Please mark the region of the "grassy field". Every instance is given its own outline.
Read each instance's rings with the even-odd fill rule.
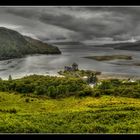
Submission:
[[[124,97],[102,96],[97,98],[93,97],[85,97],[81,98],[75,97],[70,97],[59,99],[51,99],[41,96],[25,96],[21,94],[8,93],[4,92],[0,92],[0,132],[3,133],[140,133],[140,99],[136,99]]]

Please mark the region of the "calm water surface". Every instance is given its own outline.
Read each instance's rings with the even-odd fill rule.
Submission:
[[[112,73],[119,74],[124,74],[135,75],[140,75],[140,66],[134,66],[131,64],[136,63],[140,63],[140,52],[136,51],[115,50],[111,48],[95,47],[92,45],[88,46],[86,45],[80,46],[82,45],[58,45],[58,46],[62,53],[61,55],[38,55],[26,56],[25,58],[15,59],[0,61],[0,77],[4,79],[8,78],[9,74],[11,74],[13,78],[16,78],[31,74],[44,74],[57,75],[57,71],[62,70],[63,70],[64,66],[67,65],[71,65],[74,61],[78,64],[80,69],[85,69],[101,71],[102,73],[109,74],[107,73],[114,74]],[[83,58],[84,56],[103,55],[112,55],[115,54],[130,55],[134,58],[131,60],[120,60],[106,61],[102,61],[102,62],[85,58]]]

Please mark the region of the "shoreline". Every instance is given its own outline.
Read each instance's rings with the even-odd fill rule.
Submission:
[[[102,80],[107,79],[123,79],[121,80],[126,79],[132,78],[131,79],[139,80],[140,79],[140,75],[131,75],[125,74],[121,74],[117,73],[119,74],[107,73],[108,74],[104,73],[102,74],[97,76],[98,78]]]
[[[13,80],[20,79],[27,76],[36,75],[50,76],[53,77],[64,77],[64,76],[57,74],[50,74],[46,73],[48,74],[44,73],[30,73],[30,74],[16,75],[11,75]],[[3,78],[0,76],[3,80],[8,80],[8,78],[10,74],[8,75],[6,75],[8,76]]]
[[[131,79],[140,80],[140,75],[131,75],[127,74],[115,73],[102,73],[101,75],[97,75],[98,79],[102,80],[109,79],[123,79],[121,80],[125,79],[129,79],[130,78]],[[12,77],[12,79],[19,79],[27,76],[34,75],[34,74],[37,75],[49,76],[54,77],[66,77],[62,75],[61,75],[57,73],[58,74],[54,73],[56,74],[50,74],[46,73],[48,74],[40,73],[41,74],[37,73],[29,73],[31,74],[20,75],[22,76],[16,75],[11,75]],[[4,80],[8,80],[8,76],[4,78],[1,78]]]

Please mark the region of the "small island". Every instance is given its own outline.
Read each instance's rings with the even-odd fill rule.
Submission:
[[[83,58],[93,59],[99,61],[106,61],[118,59],[131,60],[132,60],[132,56],[124,55],[106,55],[102,56],[88,56]]]
[[[97,75],[101,75],[101,72],[97,71],[89,70],[81,70],[78,68],[78,64],[76,63],[74,63],[70,66],[64,66],[64,71],[59,71],[58,74],[66,78],[77,78],[81,79],[84,83],[88,84],[89,86],[93,88],[96,84],[98,80]]]
[[[72,66],[66,66],[64,67],[64,71],[59,71],[58,74],[59,74],[66,77],[80,77],[80,78],[84,76],[89,76],[93,74],[96,75],[101,75],[101,72],[100,71],[90,70],[81,70],[78,68],[78,64],[77,63],[73,63]]]

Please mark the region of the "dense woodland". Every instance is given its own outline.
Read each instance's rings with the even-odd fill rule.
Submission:
[[[92,90],[88,87],[87,83],[78,78],[73,78],[55,77],[46,76],[36,75],[31,75],[33,76],[28,76],[20,79],[14,80],[13,81],[11,76],[9,76],[9,81],[5,80],[1,80],[0,83],[0,91],[17,92],[22,94],[27,94],[31,93],[37,95],[45,95],[51,97],[67,96],[76,94],[76,92],[78,92],[86,90]]]
[[[95,84],[93,88],[88,85],[90,84],[86,81],[84,81],[80,78],[74,77],[56,77],[37,75],[33,75],[24,77],[20,79],[12,79],[12,75],[9,75],[9,79],[7,80],[0,80],[0,91],[7,92],[14,92],[22,94],[42,95],[53,98],[67,97],[72,96],[76,96],[80,97],[89,96],[98,97],[103,95],[107,95],[118,96],[127,97],[140,98],[140,81],[130,82],[126,80],[111,79],[109,80],[96,80],[99,81]]]

